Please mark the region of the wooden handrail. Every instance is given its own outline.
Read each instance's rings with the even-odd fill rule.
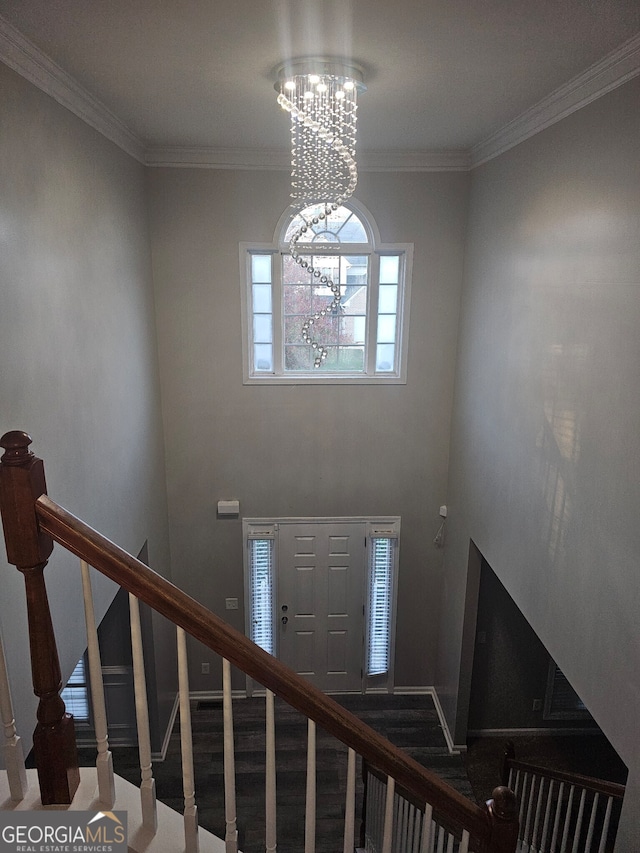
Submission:
[[[146,603],[322,727],[327,732],[349,746],[382,772],[391,776],[405,789],[422,802],[430,802],[438,812],[449,815],[454,822],[465,827],[473,837],[488,846],[492,833],[488,814],[426,769],[313,685],[298,675],[187,594],[51,500],[46,494],[36,500],[36,512],[42,530],[64,547]]]
[[[625,794],[625,786],[621,784],[575,773],[550,768],[516,759],[513,743],[510,741],[506,744],[502,775],[503,785],[508,785],[508,773],[510,769],[542,776],[546,778],[576,786],[606,796],[622,800]]]

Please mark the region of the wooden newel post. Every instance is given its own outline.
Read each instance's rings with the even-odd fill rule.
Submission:
[[[8,559],[24,576],[26,592],[33,687],[39,702],[37,714],[38,721],[34,734],[34,749],[43,805],[70,804],[79,783],[79,775],[73,718],[65,712],[65,706],[60,694],[62,683],[59,661],[44,579],[44,568],[53,549],[53,539],[39,528],[35,508],[36,499],[46,492],[43,462],[30,451],[31,438],[24,432],[14,431],[5,434],[0,440],[0,446],[6,451],[0,460],[0,505]]]
[[[493,790],[491,799],[486,802],[486,809],[491,829],[490,842],[487,849],[488,853],[515,853],[518,840],[519,825],[518,814],[518,805],[516,796],[512,790],[504,786],[499,786]]]

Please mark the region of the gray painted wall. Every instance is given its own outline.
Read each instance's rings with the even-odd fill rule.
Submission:
[[[55,500],[135,554],[148,538],[151,564],[163,574],[169,571],[164,469],[150,257],[142,167],[47,96],[0,64],[0,433],[17,428],[29,431],[34,439],[32,448],[45,462],[49,492]],[[24,588],[21,575],[7,564],[3,545],[0,549],[0,623],[5,641],[16,714],[27,749],[35,721],[35,700],[30,687]],[[46,571],[51,608],[57,631],[64,680],[86,647],[78,563],[57,547]],[[97,616],[101,618],[116,590],[110,580],[94,577]]]
[[[631,770],[618,850],[638,850],[640,747],[636,722],[640,715],[640,634],[638,630],[640,529],[639,367],[640,363],[640,82],[637,78],[473,172],[452,439],[448,532],[438,677],[450,724],[464,738],[472,630],[462,632],[469,557],[472,576],[477,570],[476,544]]]
[[[383,242],[413,242],[415,246],[407,386],[243,386],[240,289],[239,280],[239,241],[271,242],[278,219],[289,203],[289,176],[282,172],[243,172],[188,169],[150,169],[149,198],[165,436],[173,570],[176,582],[240,630],[244,630],[244,610],[224,611],[224,597],[243,599],[242,537],[240,520],[216,520],[217,500],[237,497],[244,517],[392,515],[402,516],[399,586],[399,622],[396,657],[396,685],[425,685],[433,683],[442,553],[432,545],[446,488],[452,388],[462,269],[468,174],[364,174],[355,196],[375,216]],[[209,652],[198,646],[191,656],[191,689],[206,690],[219,687],[219,668]],[[202,661],[211,661],[211,676],[200,675]]]

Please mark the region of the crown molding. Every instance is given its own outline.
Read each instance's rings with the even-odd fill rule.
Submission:
[[[145,165],[152,167],[167,167],[256,170],[277,170],[288,171],[291,167],[291,156],[289,151],[269,149],[239,149],[199,147],[172,147],[150,146],[145,151]]]
[[[140,162],[152,167],[181,167],[223,169],[290,170],[290,153],[283,150],[148,147],[112,112],[0,15],[0,60]],[[364,172],[389,171],[468,171],[496,157],[640,74],[640,33],[467,151],[463,150],[397,152],[362,152],[359,157],[359,169]]]
[[[144,162],[144,144],[118,117],[24,36],[0,15],[0,60],[19,74],[73,113],[83,121],[140,162]]]
[[[473,146],[470,153],[471,168],[477,167],[501,154],[623,84],[640,73],[640,34],[638,34],[543,99],[481,142]]]
[[[471,166],[471,159],[468,151],[460,149],[452,149],[450,150],[416,151],[408,152],[402,151],[364,152],[358,156],[358,165],[359,171],[377,172],[381,171],[404,172],[402,171],[421,172],[456,171],[468,171]]]

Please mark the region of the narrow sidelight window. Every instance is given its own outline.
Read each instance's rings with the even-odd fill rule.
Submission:
[[[250,594],[250,639],[270,654],[274,654],[273,613],[274,538],[249,538],[247,543],[249,572]]]
[[[369,610],[367,656],[367,676],[374,676],[386,674],[390,668],[391,634],[395,555],[396,538],[372,537],[370,541],[369,560]]]

